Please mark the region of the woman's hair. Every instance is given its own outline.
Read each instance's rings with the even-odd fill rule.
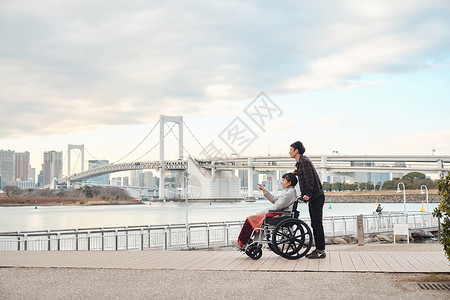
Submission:
[[[300,141],[297,141],[290,145],[295,149],[297,149],[300,155],[303,155],[305,151],[305,147],[303,145]]]
[[[291,182],[291,185],[289,186],[295,187],[298,181],[297,182],[297,177],[292,173],[284,173],[286,174],[282,175],[282,178],[286,179],[289,182]]]

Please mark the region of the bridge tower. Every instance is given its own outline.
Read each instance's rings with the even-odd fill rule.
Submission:
[[[70,168],[71,160],[71,150],[80,150],[81,154],[81,172],[84,172],[84,144],[80,145],[74,145],[68,144],[68,172],[67,176],[69,177],[72,175],[71,172],[71,166]]]
[[[165,167],[164,161],[165,163],[164,154],[164,127],[165,123],[174,123],[178,124],[179,132],[178,140],[179,144],[179,155],[178,159],[183,160],[183,116],[170,116],[160,115],[160,159],[161,167],[160,171],[159,192],[159,198],[164,200],[165,196],[165,190],[164,186],[165,178]]]

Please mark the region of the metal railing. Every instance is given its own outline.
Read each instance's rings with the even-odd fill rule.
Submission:
[[[39,231],[13,232],[6,232],[0,233],[0,251],[11,250],[23,251],[32,250],[62,250],[75,251],[136,250],[140,251],[156,249],[163,250],[179,250],[183,249],[221,247],[228,246],[238,237],[244,221],[232,221],[230,222],[213,222],[182,224],[153,225],[95,228],[74,229]],[[405,215],[404,213],[393,213],[380,215],[364,215],[364,228],[365,234],[370,234],[393,231],[393,225],[399,223],[408,223],[411,229],[437,230],[438,220],[429,213],[413,213]],[[323,221],[325,234],[328,237],[341,236],[357,234],[357,216],[343,216],[339,217],[325,217]],[[310,224],[310,219],[303,219],[306,223]]]
[[[364,215],[364,233],[367,235],[379,233],[392,232],[394,224],[403,224],[407,223],[409,228],[412,230],[437,230],[438,226],[438,219],[433,217],[431,213],[426,213],[419,212],[415,213],[395,213]],[[332,237],[357,234],[357,216],[342,216],[338,217],[327,217],[323,219],[324,230],[327,237]]]

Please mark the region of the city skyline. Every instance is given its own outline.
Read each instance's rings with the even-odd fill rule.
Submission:
[[[184,131],[186,155],[200,156],[206,146],[213,145],[225,155],[236,153],[243,156],[288,155],[289,145],[298,139],[306,144],[307,154],[361,154],[450,155],[450,127],[447,120],[450,109],[448,82],[450,78],[450,4],[446,1],[421,2],[321,1],[316,3],[288,1],[282,6],[268,2],[253,3],[225,2],[202,4],[192,1],[178,1],[174,4],[106,1],[66,1],[62,3],[50,0],[39,3],[28,1],[0,3],[0,57],[3,67],[0,72],[0,149],[30,153],[31,166],[39,173],[45,151],[67,151],[67,144],[84,144],[87,150],[86,159],[117,161],[138,145],[157,123],[160,115],[182,115],[187,126]],[[156,128],[151,137],[123,161],[144,160],[159,160],[158,147],[145,155],[159,141]],[[254,133],[245,149],[226,142],[227,130],[239,122]],[[262,99],[267,100],[274,114],[259,124],[251,110]],[[176,139],[167,129],[167,158],[176,158]]]

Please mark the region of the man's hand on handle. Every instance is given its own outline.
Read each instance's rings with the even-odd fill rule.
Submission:
[[[304,196],[300,195],[297,197],[297,201],[309,202],[308,201],[310,200],[309,196]]]

